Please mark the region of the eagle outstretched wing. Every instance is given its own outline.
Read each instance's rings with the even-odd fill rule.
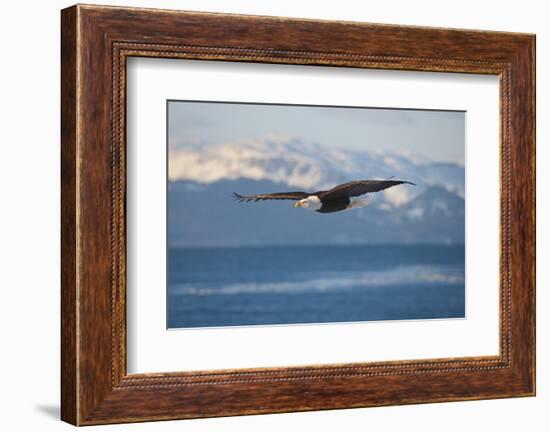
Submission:
[[[359,180],[342,184],[326,191],[316,193],[320,198],[329,200],[347,197],[354,197],[369,193],[376,192],[401,184],[407,184],[416,185],[413,183],[408,181],[392,180]]]
[[[265,194],[260,194],[247,196],[243,196],[236,193],[233,193],[234,198],[240,202],[248,202],[252,201],[256,202],[262,200],[298,200],[306,198],[311,195],[309,193],[299,191],[297,192],[288,192]]]

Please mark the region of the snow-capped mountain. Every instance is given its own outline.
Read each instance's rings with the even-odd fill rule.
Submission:
[[[445,243],[464,244],[464,167],[457,164],[432,162],[405,154],[327,149],[314,143],[293,139],[270,138],[260,141],[249,141],[217,146],[182,147],[171,152],[169,164],[168,211],[168,241],[170,247],[203,246],[229,246],[283,244]],[[343,182],[358,179],[392,178],[414,181],[416,186],[393,187],[384,192],[368,195],[372,203],[365,208],[327,215],[294,209],[292,203],[284,201],[241,204],[231,198],[233,191],[242,194],[268,193],[291,189],[296,190],[315,190],[326,189]]]
[[[192,181],[199,184],[209,184],[222,180],[246,179],[259,181],[265,180],[295,189],[310,190],[327,189],[344,182],[357,179],[383,179],[391,177],[416,182],[417,188],[391,188],[376,198],[381,198],[394,206],[404,205],[431,186],[437,185],[460,196],[464,197],[464,167],[457,164],[432,162],[409,154],[388,153],[369,151],[356,151],[337,148],[327,148],[318,144],[295,138],[268,137],[262,140],[251,140],[212,146],[197,146],[181,147],[170,152],[169,163],[169,181]]]

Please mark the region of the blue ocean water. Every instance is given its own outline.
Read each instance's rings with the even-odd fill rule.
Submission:
[[[279,324],[344,322],[441,318],[459,318],[465,316],[464,245],[360,245],[338,246],[320,246],[168,249],[168,328],[208,327]]]

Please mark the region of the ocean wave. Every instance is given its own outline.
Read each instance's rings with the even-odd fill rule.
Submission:
[[[439,284],[457,284],[464,283],[464,271],[455,267],[427,266],[403,266],[388,270],[378,271],[348,272],[324,274],[321,279],[317,273],[315,277],[303,280],[296,280],[276,282],[252,282],[232,283],[217,287],[211,287],[211,284],[195,283],[179,283],[170,288],[170,293],[178,295],[205,295],[259,294],[274,293],[292,293],[321,292],[337,290],[349,290],[359,288],[378,287],[396,285]]]

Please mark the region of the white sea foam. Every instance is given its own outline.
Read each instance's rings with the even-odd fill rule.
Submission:
[[[398,267],[392,270],[359,272],[329,273],[309,279],[296,281],[232,283],[219,287],[210,287],[197,283],[181,283],[174,286],[171,290],[171,294],[182,295],[226,295],[239,294],[294,293],[317,292],[398,285],[439,284],[455,284],[464,283],[464,271],[451,267],[416,265]]]

